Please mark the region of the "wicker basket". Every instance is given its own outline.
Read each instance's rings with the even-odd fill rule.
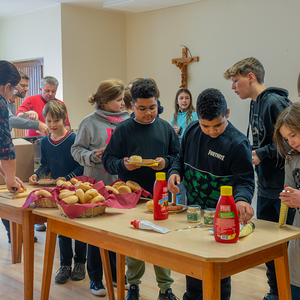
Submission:
[[[105,214],[105,212],[106,206],[102,205],[98,206],[91,207],[89,208],[80,215],[79,214],[78,218],[88,218],[95,217],[100,215]],[[57,206],[59,210],[61,215],[65,217],[68,217],[65,213],[61,205],[59,204],[57,204]]]
[[[44,197],[45,198],[41,198],[35,201],[35,205],[38,207],[47,208],[56,208],[57,206],[56,202],[53,201],[49,199]]]

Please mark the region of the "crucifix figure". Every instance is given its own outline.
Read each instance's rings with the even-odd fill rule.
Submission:
[[[174,64],[181,69],[181,84],[180,88],[187,88],[187,65],[192,62],[196,62],[199,61],[199,57],[188,57],[187,54],[187,47],[184,47],[182,50],[182,58],[174,59],[172,59],[172,64]]]

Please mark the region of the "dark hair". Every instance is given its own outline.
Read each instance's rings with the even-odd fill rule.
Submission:
[[[65,122],[67,115],[66,106],[61,102],[56,100],[52,100],[48,102],[47,103],[44,107],[43,112],[44,119],[46,119],[47,114],[49,113],[53,119],[55,117],[60,120],[61,119]]]
[[[179,105],[178,104],[178,98],[181,93],[187,93],[190,97],[190,104],[188,108],[188,111],[186,119],[186,124],[187,126],[192,119],[192,112],[196,110],[195,109],[192,103],[192,96],[191,92],[188,89],[182,88],[178,90],[175,97],[175,101],[174,105],[175,109],[174,118],[174,124],[177,125],[177,120],[178,112],[180,109]]]
[[[141,98],[145,99],[153,97],[156,99],[157,95],[157,90],[155,85],[152,80],[148,79],[141,79],[133,83],[133,85],[131,89],[132,102],[135,104],[137,100],[137,98]]]
[[[199,119],[204,119],[210,121],[217,118],[221,115],[222,117],[226,116],[227,112],[227,104],[224,96],[219,90],[212,88],[210,88],[205,90],[201,93],[200,94],[197,99],[196,109],[197,113]]]
[[[20,82],[21,78],[21,77],[18,70],[17,69],[13,64],[9,62],[4,60],[0,60],[0,86],[5,85],[9,83],[14,87]]]

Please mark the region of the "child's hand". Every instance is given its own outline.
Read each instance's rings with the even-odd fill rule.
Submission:
[[[279,197],[282,201],[282,203],[288,205],[293,208],[300,207],[300,190],[289,187],[285,187],[285,192],[281,192]]]
[[[156,166],[152,166],[151,168],[158,171],[164,169],[165,167],[165,161],[162,157],[158,157],[154,160],[158,161],[158,165]]]
[[[99,152],[95,152],[96,156],[100,158],[101,160],[102,158],[102,156],[104,151],[97,151]]]
[[[60,177],[56,179],[56,181],[61,180],[66,181],[66,178],[64,177]]]
[[[181,181],[180,178],[181,177],[177,174],[173,174],[169,177],[168,182],[168,190],[172,193],[179,193],[180,191],[179,187],[178,187],[175,185],[179,185]]]
[[[178,134],[178,132],[180,128],[180,127],[173,125],[172,126],[176,134]]]
[[[132,171],[136,169],[138,169],[141,167],[135,164],[131,164],[129,163],[129,159],[130,158],[126,157],[124,159],[124,164],[126,168],[130,171]]]
[[[240,219],[240,221],[242,225],[246,225],[248,221],[252,218],[254,214],[254,210],[252,206],[247,202],[243,201],[238,201],[237,200],[236,205]]]
[[[256,153],[256,151],[252,151],[252,163],[255,165],[257,165],[261,162]]]
[[[34,174],[29,178],[29,182],[32,184],[37,184],[37,176],[38,175]]]

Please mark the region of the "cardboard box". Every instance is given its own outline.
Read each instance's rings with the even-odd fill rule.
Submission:
[[[18,139],[13,139],[13,143],[15,147],[16,157],[16,176],[20,178],[23,182],[28,182],[29,177],[33,174],[34,170],[34,145],[26,140],[21,138],[16,138]],[[5,180],[1,175],[0,178],[0,184],[5,184]]]

